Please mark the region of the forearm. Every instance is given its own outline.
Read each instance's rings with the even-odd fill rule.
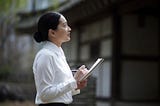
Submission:
[[[52,99],[53,99],[62,95],[77,88],[77,84],[75,80],[69,80],[63,83],[60,83],[60,84],[53,86],[55,85],[49,85],[45,88],[43,89],[40,96],[42,100],[43,102],[44,100],[44,102],[49,100]]]

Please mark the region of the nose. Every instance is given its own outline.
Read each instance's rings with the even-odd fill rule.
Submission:
[[[71,27],[69,25],[68,27],[69,33],[71,31]]]

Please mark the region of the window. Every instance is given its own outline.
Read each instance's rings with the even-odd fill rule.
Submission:
[[[92,59],[97,58],[100,54],[100,42],[98,41],[99,42],[95,42],[91,43],[90,48],[90,55]]]

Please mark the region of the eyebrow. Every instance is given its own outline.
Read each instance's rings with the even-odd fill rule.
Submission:
[[[68,22],[66,21],[64,22],[62,22],[62,24],[66,24]]]
[[[61,22],[62,25],[68,24],[66,20],[65,22]]]

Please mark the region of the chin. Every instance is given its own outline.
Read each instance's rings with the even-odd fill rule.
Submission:
[[[67,39],[63,42],[67,42],[71,40],[70,39]]]
[[[68,36],[67,41],[70,41],[71,38],[69,37]]]
[[[66,40],[69,41],[70,41],[70,39]]]

